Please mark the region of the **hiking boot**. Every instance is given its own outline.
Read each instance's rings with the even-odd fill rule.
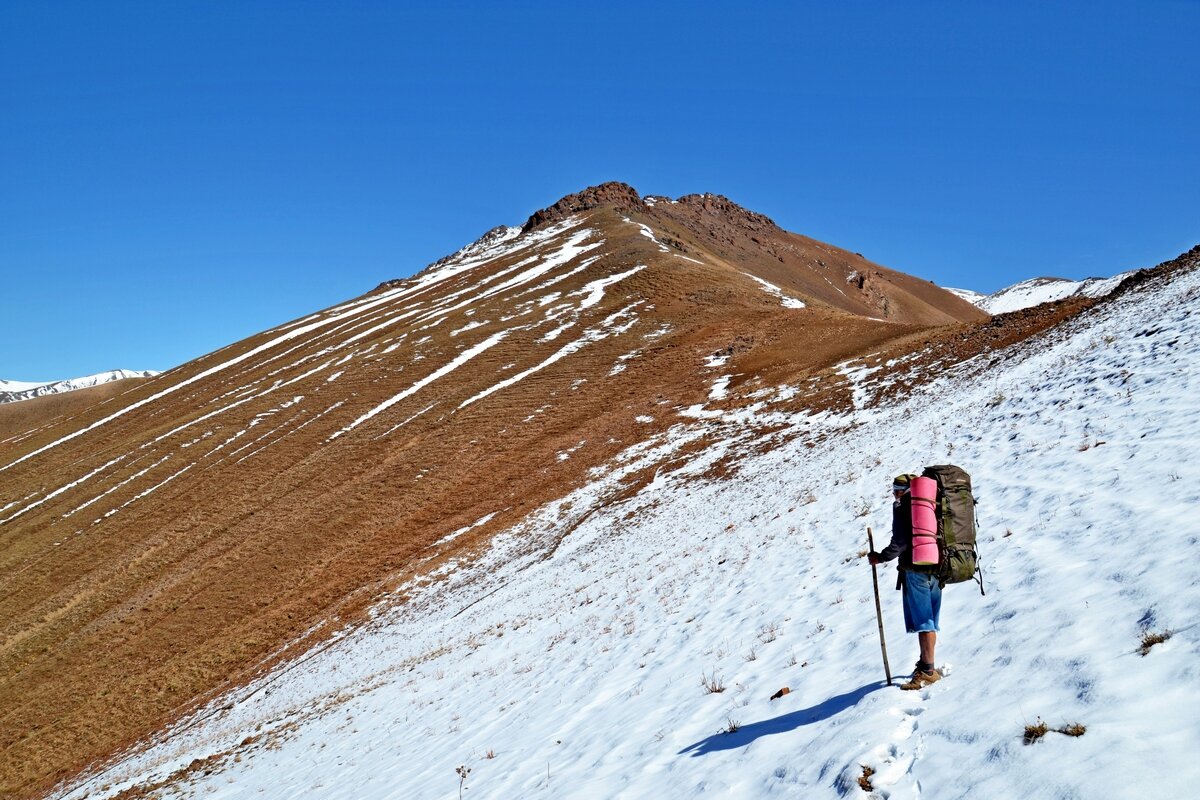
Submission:
[[[910,681],[916,678],[917,674],[930,672],[935,669],[935,665],[931,663],[927,663],[919,659],[915,664],[913,672],[909,676]]]
[[[926,671],[922,670],[915,671],[908,682],[899,686],[903,690],[916,690],[932,684],[940,680],[941,674],[934,669]]]

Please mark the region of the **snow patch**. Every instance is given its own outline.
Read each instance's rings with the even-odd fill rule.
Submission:
[[[784,307],[795,309],[801,309],[806,307],[806,304],[802,301],[784,294],[782,289],[774,284],[748,273],[743,272],[743,274],[760,284],[768,294],[778,297]]]

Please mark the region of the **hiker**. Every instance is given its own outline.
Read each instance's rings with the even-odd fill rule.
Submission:
[[[880,552],[869,552],[868,557],[870,564],[875,565],[899,558],[897,588],[901,590],[906,631],[918,635],[920,654],[914,671],[909,681],[901,685],[901,689],[915,690],[936,682],[941,676],[935,667],[935,650],[941,600],[941,585],[934,566],[914,565],[912,561],[912,519],[910,485],[916,475],[902,474],[894,478],[892,488],[894,500],[891,542]]]

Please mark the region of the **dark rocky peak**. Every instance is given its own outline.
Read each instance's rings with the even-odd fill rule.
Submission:
[[[494,228],[469,245],[428,265],[418,275],[452,261],[480,255],[512,238],[540,227],[601,206],[608,206],[626,214],[639,213],[675,220],[694,230],[720,236],[723,241],[731,241],[738,230],[749,232],[752,241],[775,253],[765,237],[761,241],[754,233],[782,233],[774,221],[765,215],[744,208],[723,195],[707,193],[685,195],[673,201],[667,196],[648,195],[643,199],[635,188],[624,182],[610,181],[565,196],[553,204],[533,213],[519,230],[501,225]],[[396,287],[413,279],[409,278],[385,281],[376,287],[375,291]],[[671,242],[677,249],[684,249],[677,239]]]
[[[691,211],[697,216],[717,217],[754,231],[780,230],[775,222],[767,216],[744,208],[723,195],[705,193],[686,195],[678,198],[677,205]]]
[[[522,234],[542,225],[562,220],[574,214],[592,209],[602,205],[610,205],[627,212],[642,210],[642,203],[638,192],[630,185],[620,182],[607,182],[566,196],[547,208],[542,209],[531,215],[522,227]]]

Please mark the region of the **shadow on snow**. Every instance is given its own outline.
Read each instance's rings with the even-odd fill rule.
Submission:
[[[766,720],[742,726],[733,733],[720,732],[687,746],[679,751],[680,755],[689,754],[695,757],[714,752],[735,749],[746,746],[761,737],[790,731],[802,726],[824,721],[855,705],[868,694],[884,686],[883,681],[868,684],[851,691],[830,698],[816,705]]]

